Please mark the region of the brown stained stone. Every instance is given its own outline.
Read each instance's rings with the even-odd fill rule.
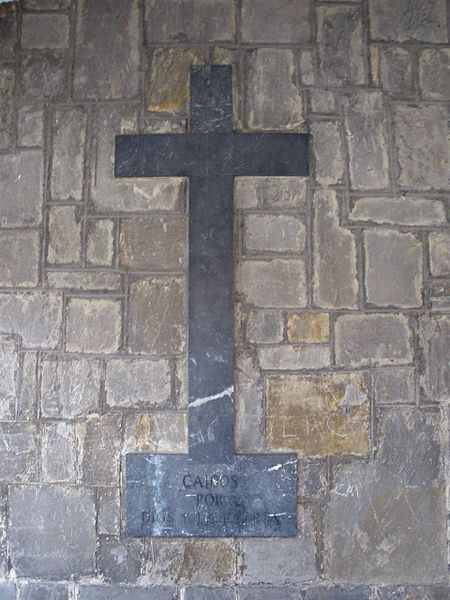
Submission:
[[[237,560],[237,550],[234,541],[230,540],[190,540],[185,544],[183,559],[180,568],[179,575],[180,583],[215,585],[226,585],[234,582],[236,576]]]
[[[286,375],[268,377],[266,386],[268,421],[268,442],[271,450],[295,450],[300,456],[355,455],[367,455],[370,450],[369,427],[369,403],[367,379],[363,373],[338,374],[333,373],[320,376]]]
[[[186,222],[184,218],[160,218],[156,218],[123,221],[121,225],[119,247],[119,264],[123,267],[133,269],[160,270],[181,270],[184,266],[185,260],[187,235],[186,230]]]
[[[186,322],[184,297],[185,293],[185,283],[182,277],[155,277],[148,280],[143,280],[132,283],[130,287],[130,318],[129,341],[130,351],[143,354],[171,354],[183,351],[185,344],[185,334]]]
[[[128,416],[125,421],[125,436],[124,447],[126,452],[134,452],[187,453],[188,449],[187,419],[187,415],[181,412],[177,413],[171,412],[155,412]]]
[[[289,313],[287,319],[287,333],[289,342],[294,343],[313,343],[328,342],[329,338],[329,317],[328,313]]]
[[[236,177],[234,185],[234,195],[235,205],[237,209],[260,208],[296,208],[300,209],[305,207],[307,195],[307,178],[297,177]]]

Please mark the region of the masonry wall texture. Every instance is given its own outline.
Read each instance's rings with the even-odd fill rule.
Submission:
[[[0,600],[443,600],[448,598],[450,507],[450,230],[448,130],[450,87],[449,3],[444,0],[25,0],[0,6]],[[245,178],[235,180],[236,316],[236,445],[238,452],[294,450],[299,455],[298,536],[292,539],[131,539],[123,536],[122,464],[126,451],[187,452],[187,359],[186,320],[188,184],[184,179],[113,179],[114,137],[118,133],[183,132],[187,129],[188,76],[190,64],[233,64],[236,130],[309,132],[311,136],[311,175],[307,178]]]

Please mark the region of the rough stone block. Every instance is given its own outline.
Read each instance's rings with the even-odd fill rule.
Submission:
[[[102,488],[98,490],[98,509],[97,530],[99,534],[119,535],[120,531],[120,495],[119,488]]]
[[[301,209],[305,207],[307,194],[307,179],[299,177],[235,177],[234,192],[235,207],[239,209],[254,208],[272,208],[276,209],[293,208]]]
[[[266,389],[268,422],[268,443],[271,450],[295,450],[300,456],[357,455],[367,455],[370,449],[369,430],[369,397],[367,377],[362,373],[341,374],[337,373],[328,373],[320,376],[288,375],[268,376]]]
[[[450,276],[450,232],[434,232],[430,233],[429,238],[430,266],[432,275],[440,277]]]
[[[138,0],[98,0],[93,3],[88,0],[80,0],[77,6],[77,22],[74,71],[74,94],[79,97],[94,99],[133,97],[138,93],[139,77],[139,10]]]
[[[114,415],[103,415],[101,416],[89,416],[85,422],[76,424],[76,432],[80,449],[81,463],[81,478],[83,482],[95,485],[119,485],[119,464],[121,440],[121,418]]]
[[[0,597],[4,600],[15,600],[16,598],[16,587],[14,583],[8,582],[4,582],[6,583],[0,583]]]
[[[321,121],[312,123],[311,128],[314,155],[315,159],[315,178],[318,183],[325,186],[338,184],[342,182],[344,176],[345,166],[343,150],[339,124],[335,122],[329,122]]]
[[[263,252],[291,252],[296,253],[304,251],[306,234],[305,227],[301,219],[293,215],[250,214],[245,217],[244,222],[244,242],[245,250],[252,253]]]
[[[288,341],[292,343],[317,343],[329,341],[329,317],[328,313],[288,313],[287,318],[287,333]]]
[[[448,99],[450,96],[450,49],[446,48],[440,48],[438,49],[432,49],[424,50],[420,57],[419,69],[420,85],[424,98],[439,99]]]
[[[22,58],[22,73],[20,89],[22,97],[29,99],[43,100],[46,99],[59,99],[65,96],[66,90],[66,54],[59,52],[51,52],[46,51],[37,53],[36,52],[24,54]]]
[[[120,301],[106,298],[70,298],[67,307],[66,338],[66,350],[70,352],[115,353],[119,349],[121,342],[121,315],[122,309]]]
[[[144,280],[133,283],[130,287],[130,316],[129,347],[132,352],[147,354],[170,354],[182,352],[185,346],[185,330],[186,326],[185,305],[185,284],[184,279],[171,277],[156,277],[149,280]]]
[[[48,583],[26,583],[20,585],[20,600],[69,600],[69,590],[68,585]]]
[[[375,371],[375,383],[374,388],[375,402],[380,405],[385,404],[395,404],[414,403],[415,399],[415,380],[413,368],[397,368],[395,369],[382,369]]]
[[[24,352],[22,355],[22,377],[16,405],[16,419],[19,421],[32,421],[36,413],[37,383],[37,352]]]
[[[235,441],[237,450],[244,452],[256,452],[265,450],[264,427],[264,412],[263,391],[259,366],[252,353],[240,351],[236,356],[235,379]]]
[[[385,113],[382,93],[370,91],[360,91],[345,97],[343,101],[344,119],[349,151],[351,185],[353,189],[377,190],[387,188],[389,184],[389,165],[387,149],[388,144]]]
[[[20,227],[40,224],[42,216],[43,163],[42,152],[38,150],[29,150],[13,155],[0,156],[0,227]]]
[[[331,5],[317,6],[317,37],[319,57],[319,71],[321,79],[323,85],[342,86],[364,84],[367,78],[365,64],[365,46],[363,40],[363,31],[361,10],[360,6]]]
[[[177,593],[174,588],[164,587],[153,587],[149,588],[139,587],[129,587],[106,585],[93,585],[89,586],[83,585],[79,587],[79,600],[177,600]]]
[[[306,278],[304,261],[300,259],[276,259],[271,261],[244,260],[239,266],[238,285],[247,302],[256,306],[277,308],[288,307],[301,307],[306,305]]]
[[[12,52],[15,48],[18,36],[18,16],[17,5],[9,2],[7,6],[2,7],[0,22],[0,38],[2,41],[2,49],[5,54]]]
[[[184,593],[185,600],[236,600],[236,595],[234,589],[219,588],[215,588],[197,587],[195,588],[185,588]]]
[[[29,287],[36,286],[38,282],[38,275],[40,252],[40,240],[39,231],[35,230],[22,231],[18,232],[13,230],[0,230],[0,285],[3,287]]]
[[[66,358],[59,360],[43,360],[41,366],[41,411],[43,416],[47,418],[72,419],[83,417],[97,410],[99,405],[100,385],[100,367],[97,361],[84,358]]]
[[[375,48],[374,51],[378,53],[379,69],[379,75],[381,87],[393,95],[402,97],[415,95],[415,87],[413,69],[413,58],[409,49],[394,47],[387,47],[385,48]]]
[[[439,200],[403,196],[399,197],[368,197],[356,199],[349,217],[350,222],[373,222],[379,224],[417,226],[429,226],[442,225],[446,224],[446,217],[444,205]]]
[[[250,311],[247,322],[247,337],[250,343],[272,343],[281,342],[283,338],[283,321],[281,312],[274,310],[255,310]]]
[[[121,540],[113,537],[101,537],[99,543],[98,556],[97,563],[100,576],[108,583],[136,583],[141,573],[141,564],[143,561],[143,544],[141,540],[137,539],[125,539]]]
[[[121,292],[122,278],[120,273],[108,271],[103,272],[82,270],[72,270],[64,271],[56,270],[54,271],[46,270],[47,287],[54,288],[77,291],[81,290],[98,291],[114,291]]]
[[[300,600],[303,598],[303,594],[301,590],[290,588],[292,587],[280,586],[255,585],[251,586],[239,587],[239,596],[240,600]]]
[[[262,130],[299,130],[304,123],[302,95],[297,83],[298,75],[296,71],[295,59],[293,51],[288,49],[262,48],[252,51],[249,57],[249,69],[247,87],[248,124],[251,129]],[[284,90],[282,96],[278,93],[280,89]]]
[[[98,109],[94,124],[96,140],[93,173],[92,198],[95,209],[101,212],[117,211],[131,213],[152,210],[179,210],[184,204],[186,193],[186,181],[182,178],[142,178],[127,180],[119,180],[114,177],[114,136],[111,131],[119,133],[136,133],[137,127],[137,116],[136,109],[127,105],[109,105]]]
[[[233,41],[235,32],[235,26],[234,3],[230,0],[217,0],[213,2],[206,0],[146,0],[146,38],[149,43],[192,42]]]
[[[2,98],[2,102],[0,106],[0,149],[6,149],[10,146],[14,125],[13,96],[15,81],[15,76],[13,68],[7,65],[2,65],[0,68],[0,93]],[[4,48],[3,43],[3,38],[1,38],[2,29],[1,29],[3,21],[0,16],[0,39],[2,39],[2,49]]]
[[[8,421],[14,419],[15,413],[16,395],[17,393],[20,364],[15,341],[12,336],[0,336],[0,354],[1,358],[0,365],[0,421],[4,420]]]
[[[47,259],[50,264],[79,264],[81,257],[81,225],[80,216],[75,206],[58,206],[56,207],[51,207],[49,213],[48,238],[48,244]]]
[[[450,316],[445,315],[430,318],[427,316],[421,317],[419,321],[419,345],[421,353],[420,374],[419,380],[422,392],[426,400],[434,402],[439,401],[445,402],[450,396],[450,363],[449,359],[450,351]]]
[[[42,472],[41,479],[45,482],[57,482],[74,483],[76,479],[76,439],[74,425],[63,422],[57,422],[42,424],[41,433],[41,450]]]
[[[446,312],[450,312],[450,282],[437,282],[435,281],[429,286],[431,303],[432,307],[432,312],[439,313]]]
[[[343,465],[335,468],[330,501],[325,510],[324,562],[326,579],[353,584],[393,584],[398,582],[439,584],[447,582],[446,535],[443,525],[445,518],[445,505],[440,456],[438,415],[412,409],[384,411],[381,416],[379,449],[374,462]]]
[[[329,489],[329,477],[327,471],[327,464],[325,460],[304,459],[298,466],[299,478],[299,495],[304,498],[318,500],[324,499],[328,493]]]
[[[41,146],[43,139],[43,109],[29,105],[19,108],[17,129],[18,143],[21,146]]]
[[[273,43],[308,43],[310,39],[310,6],[307,0],[296,0],[285,2],[281,2],[275,5],[269,0],[243,0],[241,14],[241,37],[244,42]]]
[[[397,306],[405,308],[422,305],[422,245],[415,235],[408,233],[402,233],[392,230],[377,229],[364,231],[365,265],[365,282],[368,302],[378,306]]]
[[[302,85],[307,86],[312,86],[316,83],[315,70],[315,56],[313,51],[305,49],[300,51],[300,59],[299,68],[300,78]]]
[[[413,41],[430,42],[440,42],[447,43],[447,38],[445,8],[445,0],[427,0],[427,2],[412,2],[408,0],[398,0],[394,3],[389,0],[370,0],[369,4],[371,32],[372,38],[386,41],[407,42]]]
[[[335,191],[317,191],[314,196],[315,215],[313,233],[313,250],[314,268],[313,291],[315,305],[326,308],[355,308],[357,304],[358,287],[356,265],[356,246],[353,233],[341,227],[339,223],[339,208]]]
[[[53,149],[50,187],[53,200],[73,200],[78,201],[82,199],[84,151],[86,139],[86,114],[82,108],[64,108],[56,110],[53,121],[54,132],[53,137]]]
[[[60,14],[42,14],[24,13],[22,17],[21,36],[21,46],[25,49],[56,49],[67,48],[69,44],[69,19],[68,15]]]
[[[128,416],[125,421],[125,435],[124,448],[126,452],[137,452],[144,451],[160,453],[187,453],[187,418],[185,413],[163,412],[152,413]]]
[[[448,151],[447,130],[447,112],[444,106],[436,105],[423,105],[419,106],[403,105],[397,105],[394,120],[395,138],[398,156],[399,174],[399,182],[402,187],[420,190],[425,190],[437,188],[447,189],[448,183],[448,168],[446,156]]]
[[[381,365],[409,363],[412,359],[411,333],[407,318],[403,315],[395,314],[372,314],[368,315],[346,315],[338,317],[335,327],[336,351],[336,361],[338,365],[358,366],[363,365]]]
[[[133,269],[156,270],[173,270],[178,271],[183,269],[186,259],[187,233],[187,226],[185,218],[159,218],[155,217],[150,219],[126,220],[121,222],[119,249],[119,264],[123,267]]]
[[[311,91],[310,95],[311,99],[311,108],[313,113],[332,114],[337,112],[337,102],[336,93],[333,91],[325,89],[317,89]]]
[[[154,408],[166,405],[171,399],[171,366],[168,360],[153,361],[137,359],[131,360],[113,359],[107,363],[105,384],[106,402],[108,406],[119,408]]]
[[[12,566],[19,577],[43,578],[60,580],[94,575],[96,542],[95,537],[95,511],[93,494],[87,490],[57,486],[21,486],[10,489],[10,528],[11,560]]]
[[[305,595],[304,600],[375,600],[372,590],[367,587],[360,587],[338,586],[322,587],[312,588],[305,591]]]
[[[0,449],[2,457],[0,464],[0,481],[9,482],[33,482],[37,480],[38,458],[38,442],[36,428],[34,425],[23,423],[0,423]]]
[[[58,346],[61,335],[62,311],[62,298],[60,294],[55,292],[31,291],[33,292],[24,292],[0,293],[0,331],[20,336],[24,347],[28,349],[52,349]]]
[[[374,588],[373,596],[373,600],[447,600],[448,596],[448,586],[418,586],[396,585],[394,586],[386,586]]]
[[[261,346],[258,350],[258,358],[261,369],[266,370],[290,370],[313,369],[318,369],[330,366],[331,362],[330,353],[330,349],[328,345],[310,344],[299,346],[294,346],[286,344],[275,346]]]
[[[86,239],[87,238],[86,256],[87,264],[95,266],[111,266],[114,254],[114,221],[105,219],[100,220],[88,220],[87,225]]]

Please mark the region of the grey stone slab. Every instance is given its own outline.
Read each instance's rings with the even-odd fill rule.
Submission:
[[[105,298],[71,298],[68,303],[67,310],[66,333],[66,350],[70,352],[105,353],[116,353],[120,347],[121,343],[122,319],[122,304],[120,300]]]
[[[447,43],[447,38],[445,8],[445,0],[427,0],[427,2],[411,2],[407,0],[398,0],[394,3],[387,0],[370,0],[369,4],[371,31],[372,38],[389,41],[404,42],[413,41]]]
[[[0,38],[2,41],[2,51],[6,54],[13,51],[17,42],[18,32],[18,16],[17,5],[14,3],[9,3],[2,8],[2,17],[0,20]]]
[[[38,444],[37,433],[35,425],[24,423],[0,423],[0,447],[2,456],[2,460],[0,464],[0,481],[11,482],[28,482],[37,480],[38,456]]]
[[[305,595],[305,600],[371,600],[371,589],[367,587],[355,587],[355,588],[343,586],[337,586],[335,587],[319,587],[306,590]]]
[[[49,211],[48,232],[47,263],[52,264],[56,264],[79,265],[81,258],[81,210],[77,210],[76,206],[52,206]]]
[[[236,600],[236,594],[233,589],[215,588],[199,587],[194,588],[185,588],[184,593],[185,600]]]
[[[313,149],[315,158],[315,179],[321,185],[325,186],[339,184],[343,180],[345,169],[345,165],[343,145],[340,133],[340,128],[339,123],[330,121],[329,122],[321,121],[311,123],[311,129]]]
[[[42,583],[25,583],[20,586],[20,600],[69,600],[69,591],[68,586],[62,584]]]
[[[428,226],[445,225],[447,221],[445,211],[445,207],[441,201],[432,199],[403,196],[399,197],[386,197],[371,196],[356,199],[349,217],[350,222],[358,222],[394,225],[421,226]]]
[[[375,373],[375,384],[374,386],[375,400],[377,404],[414,403],[415,399],[415,383],[414,368],[379,369]]]
[[[56,422],[52,423],[43,423],[41,429],[41,478],[43,482],[52,482],[75,483],[77,475],[77,452],[75,430],[73,424],[62,422]]]
[[[239,600],[303,600],[303,593],[301,590],[286,586],[279,586],[256,585],[252,586],[244,586],[239,588]]]
[[[395,96],[413,96],[415,93],[415,85],[413,71],[413,57],[410,50],[402,48],[390,47],[379,48],[379,72],[381,87],[390,93]]]
[[[241,34],[243,42],[274,43],[308,43],[310,39],[310,7],[307,0],[282,1],[275,5],[271,0],[243,0],[241,14]]]
[[[131,539],[121,539],[110,537],[101,537],[99,541],[97,564],[97,568],[100,575],[106,583],[136,583],[141,573],[141,567],[143,560],[143,555],[144,547],[141,540]]]
[[[151,587],[151,588],[104,585],[79,585],[79,600],[177,600],[177,593],[174,588],[166,587]]]
[[[450,317],[447,315],[432,317],[421,317],[419,321],[419,343],[421,360],[420,363],[420,375],[419,380],[423,395],[429,401],[439,401],[443,402],[448,399],[450,387],[450,366],[448,358],[450,351]]]
[[[424,97],[432,99],[448,99],[450,96],[450,49],[444,48],[440,49],[434,49],[424,50],[420,57],[419,71],[420,81],[420,86]]]
[[[17,154],[0,156],[0,204],[1,210],[0,223],[1,227],[15,227],[39,225],[42,218],[43,188],[43,156],[40,150],[28,150]]]
[[[38,284],[40,253],[40,232],[36,230],[21,231],[19,232],[12,230],[2,230],[0,233],[0,285],[3,287],[33,287]]]
[[[0,420],[11,421],[14,419],[16,411],[16,401],[17,395],[20,364],[15,341],[12,336],[0,336],[0,354],[1,358],[0,367]]]
[[[119,481],[119,470],[121,439],[121,417],[110,413],[110,415],[90,416],[83,422],[77,424],[76,430],[81,457],[80,462],[81,478],[83,482],[94,485],[117,485]]]
[[[0,598],[3,600],[16,600],[16,587],[14,583],[6,582],[4,583],[0,583]]]
[[[118,488],[105,488],[98,489],[98,515],[97,528],[99,534],[119,535],[120,531],[120,493]]]
[[[299,217],[292,215],[274,214],[251,214],[244,217],[243,228],[243,235],[245,251],[251,253],[277,252],[280,253],[302,253],[305,249],[305,244],[306,232],[305,227],[302,221]]]
[[[19,486],[10,489],[10,541],[12,566],[19,577],[43,578],[61,580],[93,575],[95,568],[95,553],[96,547],[94,498],[92,492],[79,488],[66,488],[58,486]]]
[[[24,53],[22,58],[21,73],[20,90],[22,97],[29,99],[43,100],[51,98],[58,99],[65,97],[67,84],[66,77],[66,54],[59,51],[43,51],[39,52]]]
[[[68,15],[58,14],[33,14],[25,13],[22,18],[21,31],[21,44],[23,49],[54,49],[67,48],[69,44],[69,19]]]
[[[87,239],[86,256],[86,260],[89,265],[96,266],[111,266],[114,254],[114,235],[115,225],[113,220],[102,219],[100,220],[89,220],[86,227],[87,231],[86,235]]]
[[[434,232],[430,233],[429,238],[430,269],[433,276],[444,277],[450,276],[450,232],[443,231],[441,232]]]
[[[13,94],[15,82],[15,75],[14,70],[11,66],[3,65],[0,68],[0,92],[2,96],[2,102],[0,106],[0,149],[6,149],[9,147],[14,127],[14,118],[12,102],[13,102]],[[0,19],[0,33],[1,30],[3,19]],[[2,50],[3,48],[3,38],[2,40]]]
[[[43,136],[43,109],[32,105],[27,105],[19,109],[17,130],[18,142],[19,146],[38,146],[42,144]]]
[[[24,0],[24,8],[28,10],[37,11],[51,11],[64,10],[70,7],[70,0]]]
[[[447,600],[448,598],[449,589],[447,585],[439,586],[420,586],[398,585],[399,586],[385,587],[378,587],[373,592],[372,600]]]

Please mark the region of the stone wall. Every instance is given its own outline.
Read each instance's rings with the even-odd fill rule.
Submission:
[[[447,530],[449,466],[450,366],[450,252],[447,113],[450,96],[450,58],[446,0],[31,0],[0,7],[0,600],[299,600],[444,600],[448,590]],[[294,450],[300,457],[298,537],[293,539],[177,540],[127,538],[122,535],[121,506],[122,458],[127,451],[185,452],[187,448],[186,403],[186,248],[187,182],[181,179],[116,181],[112,175],[114,135],[123,132],[185,132],[190,64],[234,64],[236,130],[311,132],[311,177],[240,179],[235,182],[236,280],[236,445],[239,452]]]

